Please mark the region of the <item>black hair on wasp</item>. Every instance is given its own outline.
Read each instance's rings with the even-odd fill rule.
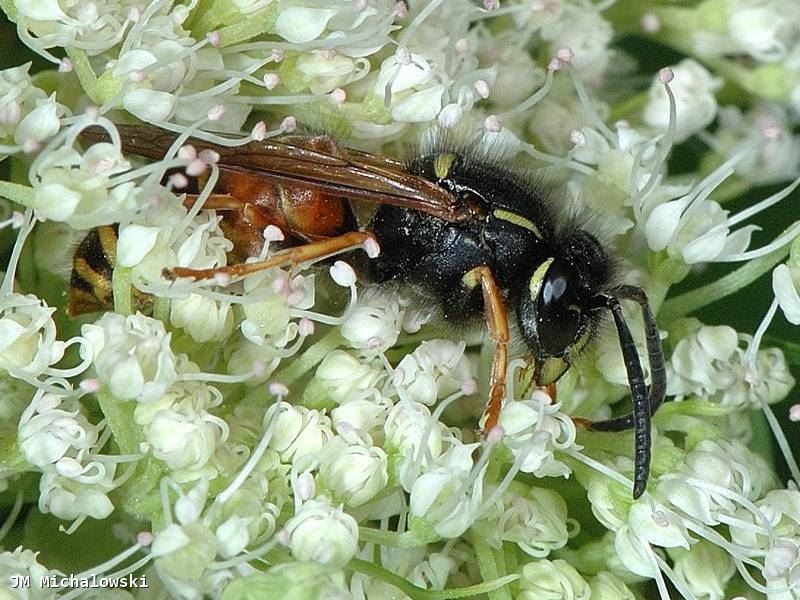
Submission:
[[[216,210],[223,218],[221,224],[238,257],[258,255],[267,225],[281,228],[291,247],[262,261],[208,269],[167,268],[166,276],[204,279],[223,274],[238,276],[284,264],[297,264],[366,245],[374,237],[382,253],[368,261],[352,254],[363,276],[374,284],[404,284],[440,307],[444,320],[457,325],[483,319],[495,350],[483,429],[487,432],[497,425],[504,397],[511,332],[509,314],[533,362],[533,383],[544,387],[554,383],[566,372],[595,334],[610,311],[622,351],[633,404],[632,414],[588,425],[599,431],[618,431],[633,427],[635,435],[634,498],[645,492],[650,462],[650,417],[664,400],[666,386],[664,362],[657,326],[644,290],[619,282],[616,255],[583,225],[584,221],[518,163],[510,161],[500,145],[478,138],[438,131],[406,162],[347,148],[328,135],[288,135],[233,147],[190,137],[196,150],[213,149],[218,155],[219,180],[203,207]],[[113,300],[105,282],[109,270],[98,266],[99,255],[112,262],[112,252],[91,252],[90,243],[82,243],[75,256],[69,310],[72,315],[104,308]],[[118,126],[124,152],[160,161],[178,134],[148,126]],[[638,302],[642,311],[651,383],[646,387],[642,366],[619,301],[628,299]],[[91,129],[81,135],[89,141],[106,141],[104,133]],[[358,221],[355,208],[367,205],[374,209],[366,220]],[[184,202],[190,207],[197,197],[189,195]],[[105,237],[117,234],[106,228]]]

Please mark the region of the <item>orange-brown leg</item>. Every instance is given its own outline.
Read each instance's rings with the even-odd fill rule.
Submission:
[[[245,203],[228,194],[212,194],[208,196],[203,204],[202,208],[210,210],[224,210],[241,211]],[[187,209],[192,208],[195,204],[199,194],[187,194],[184,199],[183,204]]]
[[[317,260],[360,247],[370,240],[374,238],[371,233],[363,232],[351,232],[338,236],[316,241],[300,246],[293,247],[272,256],[263,261],[244,263],[223,267],[204,269],[194,269],[179,267],[164,270],[164,276],[169,279],[180,277],[188,277],[197,280],[213,278],[220,276],[239,277],[274,267],[288,264],[294,266],[308,261]]]
[[[464,284],[469,288],[474,288],[480,285],[482,291],[484,307],[484,314],[490,338],[495,343],[495,352],[491,368],[489,398],[485,409],[483,430],[485,434],[489,432],[497,425],[506,390],[506,381],[508,362],[508,345],[510,338],[507,313],[502,296],[490,268],[486,266],[478,266],[466,273],[463,278]]]

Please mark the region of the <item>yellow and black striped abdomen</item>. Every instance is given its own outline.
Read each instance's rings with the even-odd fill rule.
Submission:
[[[69,299],[67,310],[69,316],[73,317],[78,315],[112,309],[114,302],[112,286],[113,271],[116,263],[116,251],[118,235],[118,224],[93,228],[81,241],[74,255],[70,283]]]

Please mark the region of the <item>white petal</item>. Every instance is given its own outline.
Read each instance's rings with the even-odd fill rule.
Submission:
[[[143,69],[148,66],[158,61],[152,53],[145,50],[138,49],[127,52],[120,56],[112,71],[113,76],[118,79],[124,79],[130,72]]]
[[[761,227],[754,225],[750,225],[741,228],[729,235],[725,243],[722,253],[724,255],[734,255],[742,253],[749,247],[751,238],[753,232],[761,230]]]
[[[772,280],[773,290],[780,306],[787,320],[794,325],[800,325],[800,295],[798,291],[799,286],[793,279],[791,270],[787,265],[783,264],[775,268],[772,275]]]
[[[648,219],[645,228],[645,232],[649,247],[654,251],[660,251],[665,249],[675,234],[680,222],[680,219],[689,200],[682,197],[682,199],[666,202],[658,206],[653,210]]]
[[[147,253],[155,246],[160,228],[152,227],[147,227],[135,224],[131,224],[121,229],[118,240],[117,247],[117,261],[120,266],[125,267],[132,267],[140,263]]]
[[[164,121],[170,116],[174,109],[175,105],[175,97],[170,93],[144,89],[135,89],[126,93],[123,98],[123,105],[126,110],[144,121],[151,122]]]
[[[276,33],[288,41],[294,43],[305,43],[318,38],[325,29],[329,20],[338,12],[333,9],[321,9],[301,7],[291,7],[284,10],[279,14],[276,24]]]
[[[51,184],[46,184],[36,188],[34,202],[35,209],[42,215],[49,219],[56,221],[64,221],[74,214],[75,210],[80,202],[82,197],[79,193],[70,189],[63,185],[56,183]]]
[[[60,127],[60,121],[58,117],[59,107],[55,100],[55,94],[53,94],[22,119],[15,133],[15,140],[19,145],[31,140],[40,142],[56,134]]]
[[[429,121],[435,118],[441,109],[443,96],[445,89],[443,85],[439,85],[414,93],[400,101],[392,110],[392,116],[396,121],[405,122],[422,122]]]
[[[20,14],[31,19],[42,21],[56,21],[69,20],[68,16],[64,13],[59,5],[58,0],[17,0],[13,2]]]
[[[720,256],[725,245],[728,232],[727,228],[716,228],[715,228],[696,238],[685,245],[682,251],[682,255],[683,259],[686,264],[694,264],[711,261]]]

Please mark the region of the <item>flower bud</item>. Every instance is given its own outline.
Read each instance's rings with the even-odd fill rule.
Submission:
[[[319,500],[309,500],[301,508],[286,524],[286,531],[289,537],[289,546],[294,557],[300,561],[311,561],[335,567],[342,567],[354,556],[358,549],[358,527],[355,519],[340,508],[334,508],[326,502]]]
[[[379,448],[346,443],[342,438],[336,437],[326,444],[321,453],[320,482],[333,496],[337,500],[354,507],[364,504],[385,488],[388,482],[387,459],[385,452]]]

